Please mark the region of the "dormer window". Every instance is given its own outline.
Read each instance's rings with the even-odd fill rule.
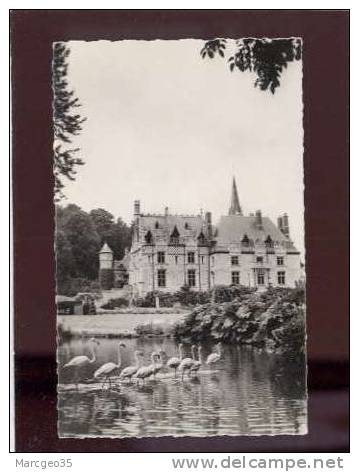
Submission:
[[[145,238],[146,244],[152,244],[153,242],[153,237],[151,231],[147,231],[146,236],[145,234]]]
[[[175,226],[173,230],[171,235],[170,236],[170,244],[179,244],[179,240],[180,234],[178,231],[177,226]]]
[[[272,238],[268,235],[268,236],[265,241],[265,244],[266,248],[272,248],[274,246]]]
[[[200,245],[204,245],[206,243],[206,239],[202,231],[201,231],[197,239],[198,240],[198,244]]]
[[[250,241],[247,235],[245,234],[241,241],[244,246],[249,246]]]

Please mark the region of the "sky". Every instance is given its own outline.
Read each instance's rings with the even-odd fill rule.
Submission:
[[[80,135],[72,141],[86,165],[79,167],[75,182],[66,182],[64,204],[75,203],[87,211],[100,207],[130,223],[133,215],[133,202],[137,199],[141,201],[141,211],[145,213],[163,213],[166,205],[173,214],[199,214],[201,210],[212,212],[214,223],[229,210],[232,179],[235,175],[242,210],[246,215],[259,209],[275,221],[280,214],[288,212],[291,235],[298,249],[304,254],[302,83],[302,61],[291,63],[282,75],[281,85],[273,96],[254,87],[255,76],[250,73],[230,72],[225,59],[220,58],[203,60],[199,54],[204,41],[188,39],[173,41],[73,41],[68,43],[71,51],[69,58],[69,84],[82,103],[81,114],[87,117]]]

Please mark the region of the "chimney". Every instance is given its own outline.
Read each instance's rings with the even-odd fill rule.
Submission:
[[[285,236],[289,238],[289,222],[287,213],[284,213],[283,217],[282,218],[282,231]]]
[[[258,229],[262,230],[263,228],[262,215],[260,210],[257,210],[255,214],[255,224],[257,228]]]
[[[284,216],[278,217],[278,227],[283,234],[287,237],[289,238],[289,223],[288,216],[285,212],[283,215]]]
[[[212,217],[211,212],[206,212],[205,215],[205,221],[207,233],[208,240],[212,238]]]
[[[140,214],[140,202],[139,200],[135,200],[134,203],[134,216],[139,216]]]

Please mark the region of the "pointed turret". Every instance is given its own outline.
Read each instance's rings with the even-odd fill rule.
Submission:
[[[105,242],[102,248],[99,253],[99,277],[101,288],[105,290],[110,290],[113,286],[114,278],[113,267],[113,263],[114,259],[113,252],[106,242]]]
[[[112,254],[113,252],[109,246],[108,246],[107,242],[105,242],[102,248],[99,253],[99,254],[106,253],[110,253]]]
[[[108,253],[109,253],[113,254],[113,252],[109,245],[105,242],[103,246],[102,247],[101,252],[100,250],[99,254]]]
[[[240,205],[239,200],[236,183],[234,176],[233,178],[232,189],[231,198],[231,202],[228,214],[231,215],[242,215],[242,211]]]

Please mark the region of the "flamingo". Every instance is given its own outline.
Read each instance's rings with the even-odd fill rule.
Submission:
[[[73,358],[62,367],[67,368],[73,368],[75,371],[75,375],[74,380],[76,385],[76,389],[78,389],[79,369],[88,365],[95,363],[96,357],[95,348],[99,343],[95,338],[91,338],[89,341],[91,354],[91,358],[85,355],[76,356]]]
[[[179,369],[182,373],[182,380],[183,380],[185,372],[188,371],[189,374],[191,368],[193,365],[195,361],[195,354],[194,349],[195,351],[195,345],[192,345],[191,347],[191,351],[192,357],[188,357],[182,360],[179,366]]]
[[[194,372],[196,374],[201,367],[203,363],[202,350],[202,346],[197,346],[198,358],[198,360],[195,360],[195,361],[190,370],[190,373]]]
[[[155,352],[152,352],[151,357],[152,362],[150,365],[139,368],[133,377],[139,380],[142,379],[144,384],[146,378],[151,377],[149,376],[154,375],[154,371],[156,363],[156,359],[159,355]]]
[[[136,350],[134,353],[135,361],[135,365],[132,365],[127,367],[123,369],[120,375],[120,379],[124,379],[128,378],[131,383],[132,378],[136,373],[142,365],[143,352],[141,351]]]
[[[176,377],[177,370],[180,364],[183,359],[183,345],[181,342],[179,345],[179,358],[177,357],[173,357],[168,360],[166,365],[167,365],[168,368],[174,369],[174,376]]]
[[[154,376],[161,371],[165,364],[165,358],[166,354],[164,351],[160,351],[157,356],[159,362],[156,363],[154,369]]]
[[[104,377],[104,381],[102,385],[102,389],[103,388],[107,380],[109,383],[109,388],[111,388],[111,377],[114,373],[114,372],[120,368],[121,364],[121,348],[125,348],[126,347],[124,343],[120,342],[118,346],[118,363],[110,362],[104,364],[96,370],[94,374],[94,378],[97,379],[103,377]]]
[[[206,362],[207,365],[212,365],[218,362],[222,357],[222,347],[221,343],[216,344],[216,348],[217,352],[213,352],[207,357]]]

